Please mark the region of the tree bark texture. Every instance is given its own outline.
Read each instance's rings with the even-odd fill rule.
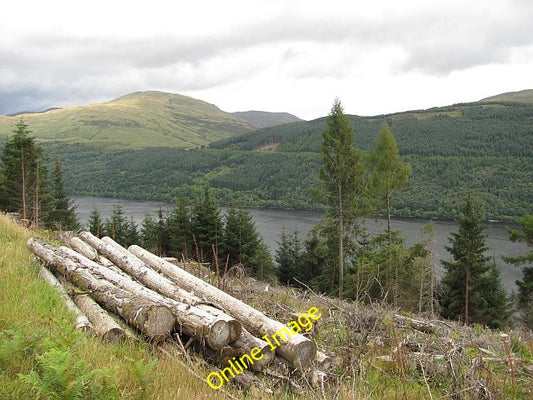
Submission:
[[[180,331],[190,336],[206,342],[211,347],[219,349],[227,345],[231,340],[231,328],[229,323],[224,319],[213,315],[199,308],[166,297],[144,286],[138,282],[133,280],[131,276],[122,271],[118,272],[107,268],[87,258],[71,249],[64,247],[60,247],[57,251],[60,256],[70,259],[80,266],[100,276],[118,287],[133,293],[141,294],[153,301],[168,306],[176,318]]]
[[[107,236],[101,240],[88,232],[82,232],[80,235],[85,241],[110,260],[122,270],[136,279],[148,288],[158,292],[163,296],[188,305],[193,307],[201,311],[206,315],[211,315],[216,322],[224,321],[229,331],[228,343],[238,338],[242,329],[241,324],[232,317],[228,315],[221,310],[216,308],[178,286],[172,281],[150,268],[141,260]],[[211,347],[218,348],[227,344],[217,344],[222,337],[212,343],[207,342]]]
[[[149,338],[157,342],[167,339],[173,330],[176,323],[176,319],[170,309],[166,306],[155,302],[139,294],[135,294],[119,288],[108,281],[94,275],[86,269],[80,267],[71,260],[58,256],[54,251],[52,246],[47,246],[42,239],[30,238],[27,243],[27,247],[35,254],[59,273],[63,274],[73,283],[83,290],[89,292],[94,299],[111,311],[120,316],[127,322],[142,332]]]
[[[261,337],[273,334],[288,326],[269,318],[259,311],[219,289],[192,275],[175,265],[167,262],[138,246],[134,245],[127,249],[155,270],[163,273],[184,289],[193,293],[206,301],[223,306],[225,311],[236,319],[252,334]],[[315,358],[316,346],[314,342],[300,334],[296,334],[276,348],[276,352],[283,358],[290,362],[295,368],[303,368],[309,366]]]

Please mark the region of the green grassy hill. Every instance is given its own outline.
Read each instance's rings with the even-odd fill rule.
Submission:
[[[489,97],[488,97],[480,101],[488,102],[486,101],[511,101],[518,102],[533,103],[533,89],[524,90],[515,92],[509,92]]]
[[[224,112],[212,104],[181,95],[161,92],[150,91],[129,94],[108,102],[52,110],[42,113],[30,113],[13,116],[0,116],[0,138],[11,135],[13,124],[22,118],[28,124],[34,135],[41,142],[58,141],[64,143],[80,143],[99,148],[113,149],[140,148],[156,146],[192,148],[206,145],[211,142],[246,132],[255,129],[251,124],[229,113]]]

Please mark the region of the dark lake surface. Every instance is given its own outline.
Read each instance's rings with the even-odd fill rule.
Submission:
[[[295,210],[259,209],[249,209],[258,231],[273,255],[278,247],[278,242],[283,229],[289,234],[297,230],[302,241],[310,229],[322,218],[323,214],[319,212]],[[139,227],[146,214],[156,215],[160,206],[167,215],[173,209],[173,204],[150,201],[135,201],[94,197],[75,197],[74,200],[78,206],[77,212],[81,223],[86,225],[91,209],[95,205],[103,219],[110,215],[114,206],[120,203],[127,218],[132,217]],[[517,256],[523,254],[527,251],[527,246],[523,243],[514,243],[509,240],[505,227],[509,223],[486,223],[487,244],[488,250],[486,254],[495,258],[502,271],[502,280],[508,290],[516,290],[515,280],[522,278],[521,269],[507,264],[500,258],[504,256]],[[433,220],[435,227],[435,235],[432,247],[437,254],[438,259],[449,260],[450,256],[445,248],[449,243],[448,238],[451,232],[458,232],[458,226],[454,221],[440,220]],[[424,240],[420,228],[430,220],[422,219],[393,219],[393,229],[400,230],[408,246]],[[369,233],[384,232],[386,225],[386,221],[382,219],[366,219],[365,225]]]

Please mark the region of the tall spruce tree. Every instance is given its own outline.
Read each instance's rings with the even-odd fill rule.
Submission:
[[[493,327],[500,327],[506,323],[509,315],[506,295],[496,266],[490,264],[490,258],[484,255],[486,249],[486,236],[483,232],[482,219],[477,210],[475,201],[470,193],[465,197],[462,213],[458,216],[459,232],[453,233],[449,240],[452,246],[446,247],[453,257],[453,261],[443,261],[445,274],[442,280],[443,292],[440,300],[443,317],[463,320],[464,324],[479,323]]]
[[[64,189],[62,169],[62,165],[60,162],[59,156],[56,157],[50,188],[48,193],[49,199],[47,202],[47,207],[44,219],[45,225],[48,229],[63,230],[75,230],[79,228],[79,224],[76,213],[76,206],[73,201]]]
[[[399,268],[400,264],[395,256],[397,252],[392,251],[393,243],[393,238],[391,222],[392,204],[393,195],[399,190],[403,188],[407,181],[411,172],[411,167],[401,160],[396,142],[392,133],[388,125],[383,123],[380,133],[377,138],[375,151],[370,156],[371,163],[370,167],[371,175],[369,184],[372,195],[378,201],[378,209],[385,209],[387,220],[387,233],[388,245],[386,265],[387,270],[392,270],[394,279],[392,287],[392,295],[394,307],[398,305],[399,298],[400,274]]]
[[[91,233],[96,236],[100,238],[104,235],[104,228],[102,219],[100,214],[95,204],[93,204],[88,220],[88,228]]]
[[[265,244],[257,231],[252,217],[249,211],[230,206],[227,213],[223,234],[223,242],[221,248],[222,262],[228,261],[229,265],[242,264],[248,272],[261,279],[269,278],[273,273],[273,265],[272,258]]]
[[[327,120],[327,126],[323,133],[322,152],[323,164],[319,176],[322,184],[323,194],[327,202],[329,218],[333,219],[337,228],[336,240],[337,254],[338,286],[338,296],[342,299],[344,290],[345,252],[345,244],[347,228],[354,225],[358,212],[358,200],[362,199],[365,188],[364,168],[361,162],[361,156],[354,146],[354,132],[349,119],[344,113],[340,100],[336,99]]]
[[[14,124],[13,136],[5,145],[2,153],[3,171],[3,188],[5,206],[7,210],[20,213],[22,219],[31,222],[34,226],[38,227],[40,218],[41,208],[43,201],[43,192],[46,173],[42,160],[42,148],[34,142],[34,138],[30,136],[30,131],[27,124],[21,120]]]
[[[209,187],[207,183],[203,186],[203,192],[197,200],[194,206],[191,224],[194,243],[196,249],[198,261],[205,262],[215,262],[215,254],[218,254],[218,247],[222,238],[222,220],[220,215],[220,211]]]
[[[283,230],[280,238],[279,245],[275,255],[275,260],[278,266],[277,273],[279,282],[284,285],[287,284],[293,285],[297,283],[294,278],[301,280],[300,271],[301,267],[303,250],[302,245],[298,237],[298,233],[296,230],[290,235]]]
[[[370,185],[372,193],[379,202],[378,208],[384,208],[387,216],[387,234],[389,243],[392,243],[391,212],[392,214],[392,201],[393,195],[404,187],[408,180],[411,173],[411,166],[401,160],[396,141],[387,123],[383,123],[380,133],[376,141],[376,148],[370,157],[371,161],[371,172]]]
[[[190,213],[184,196],[182,192],[178,197],[172,213],[168,220],[168,224],[170,248],[171,255],[181,259],[189,259],[193,258],[192,234],[191,219]]]

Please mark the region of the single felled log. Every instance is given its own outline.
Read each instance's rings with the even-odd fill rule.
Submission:
[[[92,330],[93,326],[88,318],[84,313],[72,300],[63,286],[53,274],[45,267],[41,265],[39,273],[43,280],[56,289],[62,298],[67,308],[73,312],[76,316],[76,324],[74,328],[84,330],[82,331]]]
[[[231,340],[231,328],[227,321],[198,308],[166,297],[144,286],[122,271],[118,272],[109,269],[101,265],[66,247],[61,247],[56,250],[58,255],[70,259],[80,266],[110,282],[116,286],[134,293],[141,294],[153,301],[168,306],[176,318],[180,331],[207,343],[211,347],[215,349],[219,349],[227,345]]]
[[[76,304],[87,316],[93,325],[95,334],[103,339],[103,340],[114,343],[130,339],[134,341],[135,337],[129,330],[125,329],[87,294],[76,294],[73,296]]]
[[[42,239],[30,238],[27,243],[27,247],[35,254],[58,272],[64,275],[73,283],[83,290],[89,292],[94,299],[111,311],[120,316],[127,322],[138,329],[149,338],[155,341],[162,341],[169,337],[176,323],[176,319],[170,309],[164,305],[155,302],[139,294],[135,294],[119,288],[111,283],[92,274],[86,269],[80,267],[72,260],[58,256],[54,251],[53,247],[46,244]]]
[[[269,365],[275,359],[275,352],[271,351],[269,344],[265,341],[254,336],[245,329],[243,329],[239,338],[234,342],[230,344],[231,348],[235,350],[233,356],[241,357],[244,354],[249,354],[253,348],[259,348],[263,357],[259,360],[254,360],[253,364],[248,367],[255,371],[261,370]]]
[[[278,321],[269,318],[259,311],[221,290],[190,274],[177,266],[162,259],[134,244],[128,250],[155,270],[163,273],[184,289],[191,292],[209,302],[223,306],[225,311],[239,321],[252,334],[261,337],[269,336],[283,330],[287,331],[287,326]],[[279,344],[275,350],[282,357],[291,363],[294,367],[301,368],[309,366],[316,356],[316,346],[314,342],[300,334],[293,333],[287,340]]]
[[[136,279],[144,285],[149,288],[160,293],[166,297],[192,306],[214,316],[216,321],[225,321],[230,330],[230,342],[238,338],[242,329],[241,324],[232,317],[220,310],[205,302],[178,286],[172,281],[146,266],[146,264],[126,249],[108,237],[99,239],[88,232],[83,232],[79,234],[83,240],[114,263],[118,267]],[[221,348],[216,345],[214,348]]]

